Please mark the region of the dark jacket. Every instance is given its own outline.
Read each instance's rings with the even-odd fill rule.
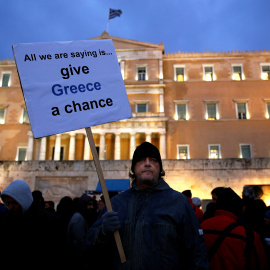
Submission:
[[[199,223],[189,202],[184,195],[170,188],[164,180],[160,180],[158,184],[147,189],[139,190],[133,181],[132,188],[112,198],[112,206],[114,211],[118,212],[121,227],[119,231],[127,261],[123,263],[120,262],[119,255],[113,238],[108,239],[108,242],[100,243],[99,235],[101,228],[101,216],[90,230],[88,236],[89,244],[95,247],[101,246],[112,245],[109,251],[112,256],[111,261],[109,264],[110,269],[158,270],[171,269],[169,270],[208,269],[208,264],[204,239],[199,233],[200,229]],[[108,258],[103,254],[104,258]]]

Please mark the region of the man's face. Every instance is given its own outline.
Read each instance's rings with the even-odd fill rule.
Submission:
[[[22,214],[22,208],[20,204],[11,197],[9,196],[5,196],[3,199],[4,203],[9,210],[12,214],[17,215]]]
[[[153,185],[157,183],[159,179],[160,171],[160,167],[159,163],[156,158],[147,157],[139,160],[136,164],[134,168],[134,172],[137,185],[140,189],[143,189]]]

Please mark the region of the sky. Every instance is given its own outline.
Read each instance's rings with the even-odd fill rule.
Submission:
[[[101,35],[103,31],[108,31],[111,36],[158,44],[164,41],[165,53],[188,52],[201,52],[210,51],[214,52],[229,51],[251,51],[270,50],[270,0],[135,0],[11,0],[1,0],[0,31],[0,60],[13,59],[12,44],[23,43],[65,41],[89,39]],[[122,15],[108,21],[109,8],[122,10]]]

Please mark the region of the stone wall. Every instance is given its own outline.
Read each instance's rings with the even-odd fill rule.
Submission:
[[[224,186],[233,188],[240,196],[244,185],[258,185],[263,186],[265,202],[270,198],[270,192],[268,187],[270,187],[270,158],[254,158],[252,159],[223,159],[217,160],[211,159],[181,160],[163,160],[163,166],[166,174],[165,179],[171,187],[181,192],[186,189],[191,189],[193,195],[205,200],[211,199],[210,193],[213,188],[219,186]],[[53,200],[56,204],[64,196],[69,196],[74,197],[79,196],[86,190],[95,190],[98,183],[98,177],[94,161],[27,161],[23,162],[7,161],[0,161],[0,190],[2,190],[12,181],[18,179],[26,180],[29,184],[32,190],[42,190],[45,200]],[[124,160],[114,161],[106,160],[100,162],[103,174],[105,179],[128,179],[129,170],[131,164],[131,160]]]

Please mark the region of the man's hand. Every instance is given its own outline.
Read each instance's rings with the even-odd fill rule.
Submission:
[[[104,235],[106,235],[112,233],[120,228],[120,223],[118,217],[118,213],[113,211],[107,211],[102,217],[102,231]]]

